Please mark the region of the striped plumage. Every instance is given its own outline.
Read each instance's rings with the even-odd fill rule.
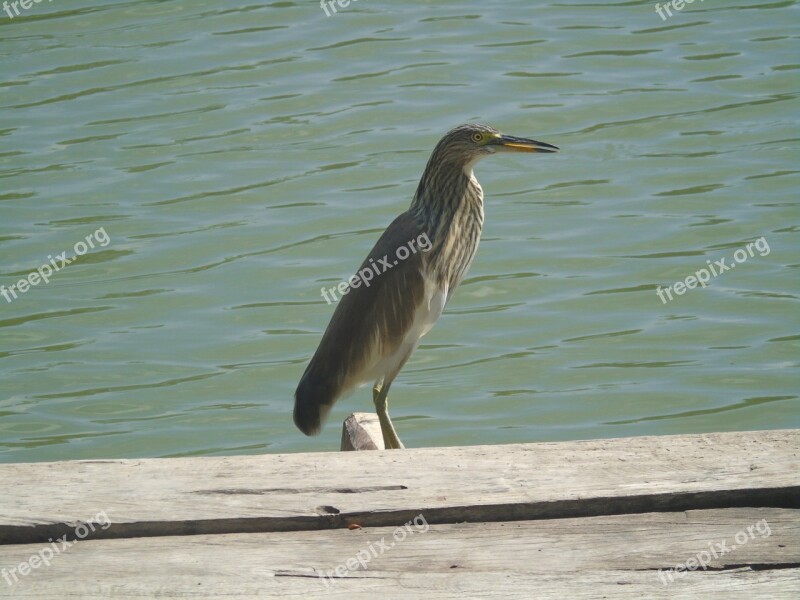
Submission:
[[[429,160],[408,212],[428,231],[432,246],[428,254],[428,264],[437,284],[445,287],[447,298],[452,294],[469,267],[477,249],[484,221],[483,191],[472,170],[473,165],[482,155],[469,152],[469,146],[474,144],[468,137],[477,128],[485,128],[479,125],[464,125],[453,130],[438,143]],[[487,132],[493,132],[491,128],[485,127]],[[449,190],[444,195],[441,190]]]
[[[394,220],[379,239],[359,269],[368,269],[386,256],[395,264],[374,278],[369,286],[352,287],[340,300],[316,352],[302,376],[295,394],[294,423],[307,435],[316,434],[335,401],[342,395],[356,386],[375,381],[374,398],[387,449],[402,447],[386,412],[386,397],[390,385],[422,338],[433,326],[469,268],[478,246],[484,218],[482,189],[471,170],[481,157],[503,150],[554,152],[556,147],[531,140],[504,136],[489,126],[470,124],[453,128],[437,144],[429,160],[409,209]],[[425,252],[419,250],[402,260],[396,260],[398,249],[420,239],[430,241]]]

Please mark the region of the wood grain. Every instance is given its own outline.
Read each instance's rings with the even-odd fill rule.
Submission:
[[[93,535],[100,537],[122,537],[326,529],[344,527],[353,522],[373,526],[396,526],[423,512],[429,523],[521,520],[744,506],[798,507],[800,500],[800,430],[722,433],[535,444],[414,449],[399,451],[346,452],[223,457],[59,462],[0,465],[0,543],[31,543],[71,534],[76,524],[104,511],[114,525]]]
[[[1,578],[0,585],[17,598],[53,598],[55,589],[59,598],[296,598],[538,598],[624,598],[709,598],[796,598],[800,588],[800,510],[742,508],[500,523],[480,523],[412,526],[401,541],[392,527],[346,530],[162,537],[78,542],[70,549],[8,587]],[[671,581],[660,569],[674,568],[722,541],[729,552],[711,560],[708,568],[675,575]],[[41,545],[0,546],[0,565],[9,566],[27,560]],[[748,541],[732,550],[739,533],[745,532]],[[360,565],[354,557],[364,551],[370,558]],[[341,565],[342,578],[334,570]]]
[[[343,428],[341,446],[341,451],[381,450],[385,449],[385,447],[379,421],[377,414],[371,413],[353,413],[343,422]]]

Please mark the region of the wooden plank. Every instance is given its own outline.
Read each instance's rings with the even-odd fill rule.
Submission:
[[[222,577],[217,571],[196,565],[193,574],[179,576],[159,570],[157,579],[146,571],[136,579],[127,577],[120,581],[112,581],[89,570],[84,577],[52,582],[46,587],[36,581],[28,583],[15,598],[51,600],[56,592],[59,599],[87,600],[140,598],[179,599],[254,598],[360,600],[383,598],[394,600],[447,600],[458,599],[547,600],[583,599],[643,600],[660,599],[668,600],[723,598],[727,600],[796,600],[799,591],[800,569],[790,569],[778,572],[742,570],[707,573],[694,572],[666,587],[657,587],[652,574],[613,570],[570,573],[534,574],[510,571],[485,573],[397,573],[376,571],[362,577],[345,579],[327,589],[315,579],[299,578],[274,578],[267,570],[245,566]],[[74,567],[87,571],[86,563]],[[174,564],[184,562],[177,556]]]
[[[77,544],[9,586],[15,598],[51,598],[57,588],[59,597],[84,599],[149,597],[172,598],[224,597],[443,598],[631,598],[707,598],[716,593],[725,598],[796,598],[800,588],[800,510],[743,508],[675,513],[660,513],[505,523],[430,525],[418,521],[404,539],[394,538],[395,528],[267,533],[84,541]],[[689,571],[670,579],[658,570],[675,567],[722,542],[728,552],[709,557],[708,570]],[[41,545],[0,546],[0,565],[16,565],[37,552]],[[733,549],[738,536],[744,533],[748,540]],[[317,575],[329,572],[333,575],[326,580]],[[344,564],[341,578],[334,570]]]
[[[797,508],[800,504],[800,430],[779,431],[744,432],[496,446],[412,449],[401,452],[388,451],[134,460],[85,461],[0,465],[0,483],[3,493],[0,521],[0,543],[40,542],[73,533],[76,523],[104,512],[114,525],[91,535],[98,537],[115,537],[345,528],[352,521],[371,526],[399,525],[422,512],[429,523],[444,523],[535,519],[738,506],[772,506]]]
[[[385,449],[382,433],[377,415],[373,413],[353,413],[343,422],[343,428],[341,445],[340,449],[343,451],[353,451]]]

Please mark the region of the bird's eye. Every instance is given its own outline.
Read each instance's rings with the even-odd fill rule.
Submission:
[[[477,132],[472,135],[472,140],[477,143],[482,141],[483,139],[483,134]]]

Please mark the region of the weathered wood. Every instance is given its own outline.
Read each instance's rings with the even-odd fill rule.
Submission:
[[[385,447],[378,417],[373,413],[353,413],[344,421],[343,426],[341,446],[341,451],[352,451],[385,449]]]
[[[315,578],[276,577],[258,566],[225,565],[223,574],[198,564],[189,573],[178,576],[160,569],[157,577],[144,571],[136,577],[129,576],[118,582],[99,577],[92,571],[81,577],[72,576],[69,580],[51,581],[46,587],[33,580],[18,598],[51,600],[56,593],[59,599],[87,600],[141,598],[177,599],[234,598],[369,600],[384,598],[395,600],[443,600],[464,599],[553,600],[578,599],[649,600],[654,599],[675,600],[721,598],[725,600],[797,600],[800,569],[788,569],[784,571],[753,571],[745,569],[715,573],[692,573],[664,588],[653,583],[653,574],[624,571],[600,571],[535,574],[504,571],[485,573],[476,572],[422,573],[418,571],[403,573],[373,571],[362,576],[346,578],[327,588]],[[175,554],[174,562],[185,566],[191,559]],[[88,562],[73,567],[86,572]]]
[[[100,537],[125,537],[342,528],[353,522],[371,526],[396,526],[423,512],[429,523],[521,520],[740,506],[800,507],[800,430],[723,433],[498,446],[411,449],[400,452],[389,451],[163,459],[84,461],[0,465],[0,543],[30,543],[72,534],[76,523],[104,511],[114,525],[93,534]]]
[[[124,598],[273,597],[370,599],[383,598],[597,598],[747,598],[794,599],[800,591],[800,510],[739,508],[732,509],[516,522],[432,525],[428,528],[419,520],[401,541],[394,528],[190,536],[80,542],[9,586],[0,578],[0,586],[17,598],[52,598],[56,589],[59,598]],[[664,572],[723,542],[728,552],[709,558],[708,569],[670,575]],[[0,565],[11,567],[29,559],[42,545],[0,546]],[[737,535],[744,533],[748,540],[734,548]],[[334,572],[342,564],[341,578]]]

